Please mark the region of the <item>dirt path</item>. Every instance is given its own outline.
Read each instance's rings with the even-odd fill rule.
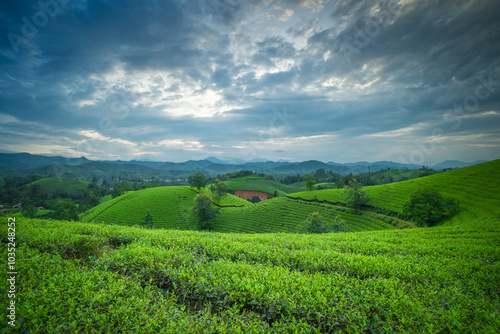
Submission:
[[[399,218],[379,213],[375,212],[371,210],[363,210],[359,209],[358,211],[364,213],[373,217],[381,216],[383,217],[387,217],[396,220],[400,223],[406,224],[414,228],[418,228],[417,227],[413,222],[403,220]],[[295,198],[287,197],[287,199],[294,201],[300,202],[305,204],[313,202],[316,203],[320,204],[324,206],[335,207],[339,208],[348,209],[347,206],[339,204],[335,204],[326,202],[312,201],[307,201],[300,199]]]

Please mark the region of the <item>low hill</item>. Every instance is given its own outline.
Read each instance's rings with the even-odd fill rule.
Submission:
[[[258,191],[266,193],[272,195],[276,192],[280,195],[290,194],[291,193],[304,191],[307,188],[303,187],[298,187],[287,185],[282,184],[265,178],[259,177],[242,177],[240,178],[231,179],[225,182],[229,189],[235,191],[239,190]]]
[[[294,200],[284,197],[280,197],[242,207],[232,208],[224,208],[216,220],[216,225],[215,230],[220,232],[253,233],[268,233],[283,232],[294,233],[298,232],[299,225],[308,218],[311,213],[316,212],[320,213],[326,222],[332,223],[337,217],[344,222],[348,230],[353,232],[358,231],[377,230],[413,227],[409,223],[385,215],[369,212],[360,212],[356,213],[352,210],[341,207],[318,203],[312,203]]]
[[[401,214],[404,203],[409,200],[411,194],[419,189],[429,187],[437,190],[446,197],[456,198],[461,204],[460,212],[447,221],[448,224],[456,224],[488,222],[500,222],[500,160],[492,161],[473,166],[406,181],[376,186],[367,187],[363,188],[370,197],[367,205]],[[331,203],[345,203],[342,189],[333,189],[291,194],[289,197],[297,199],[324,201]]]
[[[33,185],[40,185],[41,191],[50,195],[57,194],[57,193],[61,194],[65,193],[71,196],[75,196],[81,194],[87,187],[91,183],[87,181],[64,177],[56,177],[52,178],[42,179],[28,184],[28,186]]]
[[[155,224],[155,227],[160,228],[189,230],[196,229],[196,225],[197,217],[192,213],[193,203],[197,193],[190,188],[182,186],[169,186],[152,188],[127,193],[119,197],[104,202],[81,215],[80,220],[88,222],[98,222],[113,223],[123,225],[138,225],[142,222],[149,208]],[[229,194],[217,205],[223,207],[243,207],[251,203]]]
[[[222,200],[220,213],[217,218],[216,231],[257,233],[268,232],[297,232],[298,225],[307,218],[310,213],[319,212],[327,222],[332,222],[337,217],[346,222],[347,228],[352,231],[375,230],[412,227],[409,223],[393,217],[371,211],[363,211],[356,213],[342,205],[345,201],[342,189],[308,191],[290,194],[258,203],[252,204],[231,195]],[[408,181],[377,186],[365,187],[365,191],[370,195],[369,205],[387,214],[402,213],[402,207],[412,193],[422,187],[433,187],[446,196],[458,199],[461,204],[461,211],[449,220],[450,224],[478,223],[483,222],[500,221],[500,201],[498,195],[500,188],[498,173],[500,169],[500,160]],[[196,229],[196,216],[191,212],[196,194],[191,188],[178,186],[153,188],[129,193],[113,200],[104,203],[82,215],[82,221],[99,221],[129,225],[137,225],[142,221],[149,208],[158,228]],[[272,181],[256,178],[243,178],[232,181],[232,187],[243,187],[247,182],[261,184],[272,184]]]
[[[355,212],[349,209],[318,203],[311,203],[280,197],[254,204],[229,194],[222,198],[220,203],[213,205],[221,208],[216,220],[216,231],[225,232],[243,232],[252,233],[275,232],[297,232],[299,224],[303,221],[313,212],[319,212],[327,222],[333,222],[337,216],[345,222],[349,231],[355,231],[389,229],[410,227],[409,224],[394,218],[371,212]],[[185,186],[171,186],[146,189],[128,193],[109,201],[103,203],[81,215],[80,220],[88,222],[100,222],[130,226],[139,226],[149,209],[157,228],[192,230],[196,229],[197,218],[192,212],[196,192]]]

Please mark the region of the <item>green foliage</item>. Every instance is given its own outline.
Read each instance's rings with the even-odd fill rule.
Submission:
[[[306,186],[309,191],[315,190],[314,189],[314,185],[315,187],[316,182],[311,174],[307,174],[306,177]]]
[[[100,198],[93,193],[91,192],[88,197],[87,203],[92,207],[96,206],[100,204]]]
[[[148,208],[146,215],[141,223],[142,226],[148,228],[153,228],[154,226],[154,221],[149,209]]]
[[[355,209],[356,213],[368,200],[368,196],[363,190],[362,184],[353,179],[354,180],[349,181],[347,187],[344,191],[344,195],[346,199],[346,205],[351,208]]]
[[[321,215],[317,212],[313,212],[313,213],[309,215],[308,219],[301,224],[300,227],[300,231],[304,233],[310,233],[314,234],[327,233],[331,231]]]
[[[113,199],[122,195],[128,190],[129,186],[128,182],[124,180],[123,182],[122,180],[118,186],[113,188],[112,197]]]
[[[33,218],[36,216],[37,211],[33,205],[28,205],[24,207],[23,208],[22,213],[24,217]]]
[[[212,205],[212,201],[209,195],[203,194],[198,194],[194,201],[194,205],[193,212],[198,216],[199,222],[198,226],[202,230],[212,230],[214,227],[214,219],[217,215],[217,211]]]
[[[207,183],[206,177],[205,175],[201,173],[196,173],[198,174],[191,175],[188,177],[188,181],[191,187],[198,189],[198,191],[202,191],[200,190],[205,187]]]
[[[500,307],[500,273],[497,269],[500,252],[498,245],[499,225],[497,221],[479,226],[471,222],[461,226],[439,226],[434,228],[323,235],[202,233],[195,231],[177,231],[147,230],[117,226],[18,218],[15,227],[23,232],[16,235],[16,270],[24,274],[17,276],[16,297],[23,300],[17,304],[15,332],[38,333],[117,333],[381,333],[496,333],[500,327],[497,311]],[[0,240],[7,241],[7,224],[1,224]],[[7,307],[0,309],[0,317],[6,319]],[[3,247],[1,256],[7,259],[7,247]],[[0,278],[5,281],[8,277],[3,270]]]
[[[259,196],[255,195],[250,199],[251,204],[252,203],[257,203],[261,202],[261,200]]]
[[[419,226],[432,226],[443,219],[451,217],[459,211],[459,204],[457,200],[445,198],[438,192],[434,189],[430,188],[423,188],[412,194],[409,201],[404,204],[402,213],[414,220]]]
[[[79,219],[78,210],[77,206],[74,202],[68,201],[59,201],[55,207],[54,218],[60,220],[69,220],[78,221]]]
[[[217,204],[220,204],[220,199],[225,196],[227,195],[228,190],[228,186],[222,181],[218,179],[216,179],[216,180],[210,187],[211,192],[213,193],[217,201]]]

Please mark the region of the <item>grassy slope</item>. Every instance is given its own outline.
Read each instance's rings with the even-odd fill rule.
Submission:
[[[242,178],[232,179],[225,182],[229,188],[235,191],[238,190],[248,190],[259,191],[267,193],[273,195],[276,190],[279,195],[283,195],[297,192],[304,191],[306,187],[296,187],[288,185],[280,184],[280,183],[263,178],[257,177],[244,177]]]
[[[221,199],[220,208],[220,214],[217,218],[216,231],[227,232],[247,232],[251,233],[280,232],[296,232],[299,224],[307,218],[309,214],[316,211],[321,213],[327,222],[332,222],[337,215],[346,222],[350,231],[355,231],[385,229],[392,229],[397,223],[395,219],[365,214],[354,214],[351,210],[347,210],[317,203],[307,203],[295,201],[282,197],[254,204],[229,194]],[[103,203],[80,216],[81,221],[113,223],[130,226],[140,224],[149,209],[152,215],[157,228],[162,228],[188,230],[196,229],[197,218],[192,212],[193,203],[196,193],[188,187],[174,186],[147,189],[129,193],[109,201]]]
[[[17,326],[4,332],[57,333],[109,332],[138,333],[322,333],[330,332],[369,333],[497,333],[500,326],[500,272],[498,268],[500,256],[499,224],[490,223],[486,228],[475,226],[445,226],[428,229],[397,230],[325,235],[200,233],[193,231],[148,231],[134,228],[41,220],[17,219],[16,233],[16,272]],[[7,242],[7,225],[5,221],[0,228],[0,240]],[[2,307],[0,316],[5,322],[7,309]],[[7,247],[2,247],[2,257],[7,259]],[[7,270],[2,270],[0,278],[5,282]],[[5,296],[8,287],[4,283],[0,290]]]
[[[376,207],[388,209],[401,214],[404,203],[409,200],[411,194],[421,188],[431,187],[436,189],[445,196],[458,199],[461,204],[461,209],[459,213],[444,223],[449,224],[462,224],[470,222],[476,223],[493,221],[500,222],[500,160],[493,161],[469,167],[402,182],[368,187],[363,188],[371,198],[367,204]],[[342,189],[334,189],[299,193],[288,195],[291,197],[313,200],[315,196],[318,200],[332,202],[345,203]]]
[[[102,221],[108,223],[115,223],[123,225],[135,225],[141,222],[149,209],[154,220],[156,228],[164,228],[190,230],[195,228],[197,219],[192,212],[193,203],[196,193],[188,187],[180,186],[170,186],[145,189],[134,192],[129,192],[117,198],[104,202],[81,215],[81,220],[89,222],[93,222]],[[250,205],[250,203],[235,196],[228,194],[229,195],[221,199],[220,206],[243,206]]]
[[[370,197],[369,205],[401,213],[403,203],[408,199],[411,193],[420,187],[431,186],[436,188],[445,195],[455,197],[461,202],[462,210],[447,223],[453,224],[471,222],[500,221],[500,205],[498,195],[500,191],[498,172],[500,168],[500,160],[492,162],[409,181],[365,188]],[[225,206],[217,219],[216,230],[222,232],[246,232],[250,233],[281,232],[297,232],[297,227],[311,213],[317,211],[329,222],[333,221],[336,215],[347,223],[347,227],[352,231],[383,229],[389,229],[402,226],[394,219],[370,213],[354,214],[352,211],[315,202],[309,203],[281,197],[255,204],[251,204],[234,196],[229,195],[221,200],[221,206]],[[158,227],[169,228],[177,228],[187,230],[196,228],[196,218],[191,211],[195,193],[187,187],[160,187],[129,193],[119,198],[106,202],[91,210],[81,217],[84,221],[103,221],[109,223],[121,223],[125,225],[132,225],[140,223],[149,208]],[[314,199],[333,202],[344,202],[341,188],[292,194],[287,196],[295,198]],[[241,206],[236,208],[227,206]]]
[[[163,228],[179,228],[185,230],[195,229],[196,216],[191,212],[193,203],[196,193],[186,187],[176,186],[162,187],[152,188],[131,192],[101,204],[83,214],[79,219],[90,222],[102,221],[108,223],[115,223],[123,225],[135,225],[141,222],[149,209],[155,223],[155,226]]]
[[[298,227],[301,222],[307,219],[308,215],[314,212],[319,212],[327,222],[333,222],[336,216],[345,221],[349,231],[377,230],[382,229],[391,229],[395,227],[388,223],[396,224],[396,221],[389,218],[384,222],[380,216],[374,216],[366,214],[356,214],[351,210],[347,210],[317,203],[307,203],[295,201],[284,197],[280,197],[239,208],[225,208],[218,217],[215,230],[222,232],[270,233],[277,232],[297,232]]]
[[[396,170],[392,169],[388,170],[376,172],[371,174],[371,180],[372,184],[383,184],[387,183],[386,178],[391,177],[394,182],[399,182],[403,180],[409,180],[422,177],[426,172],[422,170]]]
[[[86,189],[91,182],[86,181],[63,177],[54,177],[56,178],[51,178],[39,180],[31,183],[27,186],[31,185],[36,184],[40,186],[43,192],[47,193],[52,194],[57,191],[68,193],[70,195],[78,195],[80,190]]]

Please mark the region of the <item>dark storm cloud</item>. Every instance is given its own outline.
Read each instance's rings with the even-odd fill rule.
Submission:
[[[50,142],[68,152],[77,152],[76,146],[86,140],[91,141],[94,156],[104,157],[106,152],[126,158],[146,153],[160,157],[163,148],[179,151],[186,144],[187,155],[236,154],[232,147],[247,147],[255,140],[269,144],[259,146],[259,153],[267,157],[302,159],[309,158],[332,160],[326,147],[345,146],[344,159],[367,160],[371,157],[355,157],[353,148],[368,145],[363,151],[389,151],[393,140],[404,141],[408,150],[416,139],[429,137],[438,128],[457,141],[480,132],[489,143],[469,141],[471,145],[487,145],[499,135],[494,126],[500,107],[500,24],[497,17],[500,7],[499,1],[348,1],[293,0],[287,1],[245,1],[237,0],[193,1],[159,1],[43,0],[46,22],[39,1],[8,1],[0,3],[0,120],[1,142],[9,149],[27,150],[37,137],[50,148]],[[295,138],[319,138],[316,154],[296,143],[286,146],[272,147],[281,139],[280,145]],[[377,137],[377,145],[361,139]],[[372,159],[391,159],[382,153]],[[284,109],[288,118],[280,119]]]

